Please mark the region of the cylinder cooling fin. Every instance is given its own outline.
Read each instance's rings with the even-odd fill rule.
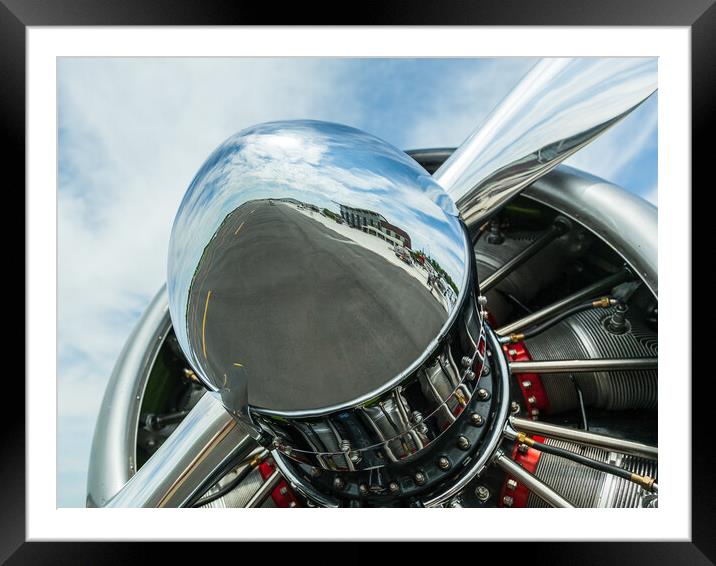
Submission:
[[[605,330],[604,321],[614,314],[614,308],[606,310],[591,310],[578,313],[561,323],[526,341],[525,344],[533,360],[625,358],[654,358],[658,356],[658,345],[657,334],[636,317],[630,319],[630,329],[619,335]],[[646,409],[652,410],[657,408],[657,370],[644,370],[640,371],[617,371],[573,374],[582,393],[585,406],[609,410]],[[555,414],[580,407],[577,390],[571,381],[563,375],[544,373],[540,377],[549,401],[549,414]]]
[[[634,483],[607,473],[584,466],[561,457],[531,449],[531,455],[523,457],[516,448],[515,459],[519,461],[524,458],[534,470],[534,475],[558,492],[576,507],[609,508],[632,508],[650,506],[649,500],[639,486]],[[612,464],[638,474],[657,478],[657,461],[606,451],[598,448],[581,446],[570,442],[553,439],[543,439],[544,444],[558,447],[590,458],[597,461]],[[507,479],[500,505],[505,506],[506,500],[511,506],[538,507],[549,507],[541,498],[523,488],[523,497],[519,497],[520,485],[514,485]],[[512,501],[504,498],[513,496]]]

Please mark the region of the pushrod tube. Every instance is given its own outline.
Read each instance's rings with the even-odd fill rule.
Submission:
[[[568,230],[568,226],[566,222],[557,222],[545,233],[517,254],[480,283],[480,292],[484,294],[487,292],[540,251]]]
[[[606,450],[652,459],[658,459],[658,448],[650,445],[570,428],[551,424],[540,421],[534,421],[517,417],[510,417],[509,424],[514,430],[574,442],[580,444],[592,446]],[[506,431],[506,436],[515,438],[518,436],[510,431]]]
[[[278,469],[276,469],[262,484],[251,498],[246,505],[247,508],[252,508],[261,506],[266,500],[281,481],[282,477]]]
[[[532,373],[562,373],[608,371],[627,371],[650,370],[658,368],[658,360],[654,358],[624,358],[622,359],[600,359],[566,360],[530,361],[510,362],[509,365],[511,374]]]
[[[497,451],[495,458],[495,462],[497,466],[510,475],[547,503],[553,507],[562,508],[574,508],[572,504],[547,485],[505,455],[502,451]]]
[[[629,276],[629,272],[625,269],[614,274],[608,276],[540,310],[534,312],[514,322],[499,328],[495,331],[498,336],[507,336],[517,331],[527,327],[532,326],[550,317],[556,313],[559,313],[579,302],[593,297],[603,291],[608,290],[616,285],[625,281]]]

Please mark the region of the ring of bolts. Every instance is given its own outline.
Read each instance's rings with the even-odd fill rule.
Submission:
[[[484,425],[484,420],[482,416],[476,412],[472,412],[469,417],[471,426],[480,427]],[[450,469],[451,463],[448,457],[443,455],[438,458],[437,465],[443,471]],[[467,451],[471,446],[468,438],[462,435],[457,438],[457,446],[462,450]],[[423,471],[418,471],[413,475],[413,479],[417,485],[424,485],[427,479]],[[338,491],[345,489],[346,483],[339,475],[333,479],[333,488]],[[476,392],[478,398],[482,401],[486,401],[491,398],[490,392],[483,388],[479,388]],[[393,494],[398,494],[400,491],[400,485],[393,481],[388,484],[389,491]],[[350,445],[342,443],[341,448],[343,452],[348,454],[353,462],[355,452],[350,451]],[[359,484],[359,490],[360,494],[366,496],[370,494],[370,487],[365,484]],[[465,356],[461,361],[464,367],[469,367],[473,362],[472,358]],[[466,373],[467,379],[471,381],[475,379],[476,375],[470,369]],[[318,477],[321,471],[315,467],[311,467],[311,476]],[[482,370],[482,375],[489,375],[490,369],[488,365],[484,364]],[[420,421],[423,417],[418,413],[419,417],[415,420]]]
[[[483,417],[477,413],[474,412],[470,414],[470,424],[476,427],[481,427],[484,423]],[[470,447],[470,442],[467,437],[460,435],[457,440],[457,446],[462,450],[468,450]],[[442,470],[448,470],[451,466],[450,460],[445,456],[440,456],[437,462],[438,467]],[[422,471],[418,471],[414,474],[413,479],[417,485],[423,485],[427,479],[425,475]],[[333,481],[333,486],[335,490],[340,491],[346,487],[345,481],[340,477],[335,477]],[[400,485],[396,482],[390,482],[387,487],[392,494],[396,494],[400,492]],[[479,389],[477,392],[479,398],[484,401],[490,398],[490,393],[484,389]],[[359,490],[362,495],[368,495],[371,489],[365,484],[359,484]],[[314,477],[320,476],[320,471],[315,467],[311,470]]]

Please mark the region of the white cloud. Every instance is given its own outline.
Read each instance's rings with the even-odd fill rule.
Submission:
[[[439,77],[440,81],[436,86],[437,95],[426,110],[417,119],[406,136],[412,148],[453,147],[463,142],[467,137],[489,114],[500,101],[511,91],[538,60],[529,58],[506,58],[502,59],[485,60],[478,73],[467,75],[446,74]]]

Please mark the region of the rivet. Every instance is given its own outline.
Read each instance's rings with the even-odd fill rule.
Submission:
[[[482,485],[479,485],[475,490],[475,494],[478,499],[482,502],[486,502],[489,498],[490,496],[490,492],[488,488]]]
[[[457,444],[458,448],[462,450],[466,450],[470,447],[470,443],[468,438],[462,435],[458,437]]]

